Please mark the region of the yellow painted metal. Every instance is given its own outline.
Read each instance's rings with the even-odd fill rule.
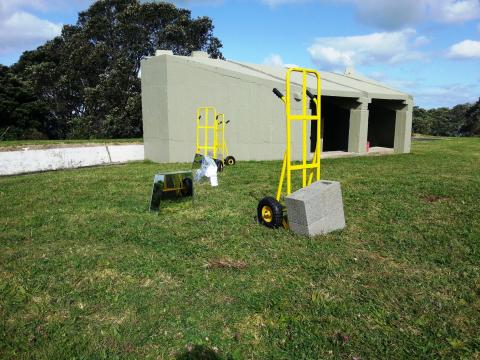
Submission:
[[[270,223],[272,222],[273,218],[273,210],[268,206],[263,206],[262,209],[262,217],[265,222]]]
[[[285,104],[286,118],[286,148],[276,197],[277,201],[280,201],[283,189],[284,181],[286,176],[286,196],[290,195],[292,186],[292,172],[297,171],[302,171],[302,187],[306,187],[312,183],[313,179],[320,180],[321,136],[320,130],[321,126],[321,79],[319,73],[315,70],[299,68],[291,68],[287,70],[286,79],[286,94],[282,99]],[[292,121],[302,121],[302,159],[300,164],[294,165],[292,161]],[[297,85],[292,83],[291,78],[293,73],[297,73],[301,75],[302,82],[301,97],[301,114],[292,112],[292,87]],[[308,122],[317,121],[316,134],[316,146],[312,161],[308,162],[307,142]],[[315,78],[316,90],[316,94],[313,100],[316,108],[314,114],[308,114],[310,99],[307,94],[308,90],[308,76]]]
[[[196,153],[206,156],[210,156],[216,159],[218,146],[217,145],[217,133],[218,129],[217,116],[217,112],[215,108],[210,106],[206,106],[197,108],[197,115],[196,122],[197,120],[196,133]],[[211,146],[209,143],[209,132],[212,132],[213,136],[213,143]],[[201,133],[203,132],[203,143],[202,145],[201,141]],[[202,115],[204,121],[202,125]]]
[[[217,152],[219,155],[219,157],[223,162],[225,159],[228,155],[228,148],[226,144],[225,137],[225,124],[226,126],[225,115],[221,113],[217,115],[217,127],[216,136]]]

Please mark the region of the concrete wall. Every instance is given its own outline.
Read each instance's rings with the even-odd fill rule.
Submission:
[[[130,161],[144,160],[144,150],[143,145],[109,145],[107,146],[98,146],[48,149],[13,151],[8,151],[0,152],[0,176],[45,171],[76,168],[117,163],[122,163]]]
[[[234,77],[230,72],[171,56],[160,55],[142,63],[142,96],[145,150],[145,158],[160,162],[183,162],[192,160],[195,152],[196,142],[196,108],[202,106],[215,106],[218,113],[223,113],[230,122],[226,127],[226,141],[231,155],[240,160],[282,160],[285,149],[285,117],[283,102],[271,92],[274,87],[285,93],[284,83],[246,77]],[[292,137],[297,140],[294,146],[295,157],[300,158],[301,126],[294,126]],[[298,110],[299,103],[293,106]]]
[[[408,101],[396,108],[396,121],[395,130],[394,149],[395,153],[401,154],[402,153],[410,153],[411,149],[412,122],[413,112],[413,101]]]

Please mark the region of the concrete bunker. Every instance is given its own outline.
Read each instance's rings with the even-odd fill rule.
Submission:
[[[285,93],[286,68],[208,58],[206,54],[195,52],[190,56],[177,56],[167,51],[158,51],[156,55],[142,60],[142,105],[144,132],[145,158],[159,162],[189,162],[195,149],[195,114],[197,107],[211,105],[227,115],[231,121],[228,131],[229,149],[240,160],[277,160],[283,158],[285,143],[284,112],[278,98],[271,93],[274,87]],[[364,155],[367,151],[367,141],[371,140],[371,146],[394,148],[394,153],[406,153],[410,152],[411,118],[413,103],[411,96],[366,78],[350,73],[344,75],[321,71],[322,85],[322,149],[326,152],[345,152]],[[307,145],[312,152],[315,148],[317,141],[312,135]],[[297,142],[292,145],[301,150],[302,144]],[[309,79],[309,87],[312,91],[315,86]],[[296,87],[302,82],[293,79]],[[315,134],[313,123],[309,132]],[[301,106],[295,102],[294,107]]]

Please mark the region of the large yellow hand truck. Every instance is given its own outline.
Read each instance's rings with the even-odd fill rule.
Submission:
[[[285,103],[286,121],[286,150],[284,156],[283,164],[279,181],[276,197],[265,197],[258,202],[257,211],[257,215],[259,223],[271,228],[277,228],[281,226],[288,228],[288,221],[284,213],[285,209],[280,202],[282,195],[284,182],[286,177],[286,196],[291,195],[292,181],[292,172],[299,171],[302,175],[302,188],[311,184],[313,180],[320,181],[320,166],[321,144],[320,130],[321,126],[321,81],[319,73],[314,70],[299,68],[289,68],[286,74],[286,93],[285,97],[277,88],[272,91]],[[292,122],[302,122],[302,159],[300,164],[292,162]],[[294,98],[291,79],[292,73],[297,73],[301,75],[302,79],[301,100],[301,113],[296,113],[292,111],[292,101]],[[307,134],[308,126],[312,121],[317,124],[311,128],[316,130],[316,145],[312,161],[309,163],[307,148]],[[316,82],[316,95],[313,95],[308,89],[308,85],[307,81],[309,76],[315,78]],[[311,102],[313,102],[313,108],[310,114],[309,112]]]
[[[228,123],[230,123],[230,120],[225,121],[225,114],[221,113],[217,115],[217,125],[218,123],[216,134],[217,142],[216,140],[217,146],[217,153],[221,154],[221,159],[225,165],[233,165],[237,162],[234,157],[229,155],[228,148],[225,139],[225,128]]]
[[[218,117],[216,107],[206,106],[197,108],[197,115],[196,119],[197,123],[196,128],[196,154],[212,157],[217,165],[218,172],[223,171],[224,164],[222,160],[217,159],[217,152],[219,148],[218,141],[218,123],[217,121]],[[202,124],[202,117],[203,116],[204,121]],[[211,143],[208,142],[212,139]],[[212,138],[209,138],[211,134]],[[203,145],[202,142],[202,137],[203,139]]]

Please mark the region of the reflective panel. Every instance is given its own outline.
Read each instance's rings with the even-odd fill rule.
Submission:
[[[179,171],[177,172],[172,172],[157,174],[154,177],[151,199],[150,208],[151,211],[159,211],[161,201],[167,199],[178,199],[193,196],[193,182],[192,171]]]

